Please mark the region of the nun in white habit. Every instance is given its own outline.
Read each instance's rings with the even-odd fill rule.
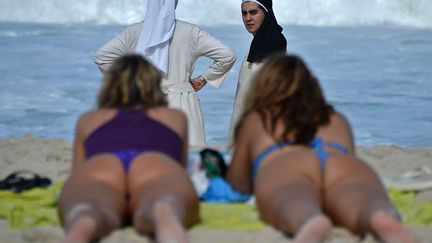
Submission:
[[[220,41],[198,26],[175,18],[175,10],[178,0],[148,0],[146,14],[143,21],[128,27],[119,35],[99,49],[94,58],[96,65],[104,72],[108,69],[115,59],[123,55],[133,53],[139,53],[148,58],[163,73],[162,88],[167,95],[170,107],[181,109],[188,117],[189,142],[190,146],[202,146],[206,145],[205,138],[204,121],[199,99],[196,93],[207,83],[219,89],[236,59],[234,51]],[[196,60],[203,55],[213,60],[212,64],[198,77],[192,78]]]

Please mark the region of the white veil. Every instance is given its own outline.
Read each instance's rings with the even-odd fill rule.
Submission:
[[[135,52],[144,56],[148,59],[165,75],[167,75],[169,63],[169,45],[175,29],[175,11],[178,1],[179,0],[147,0],[147,8],[142,29],[139,38]]]

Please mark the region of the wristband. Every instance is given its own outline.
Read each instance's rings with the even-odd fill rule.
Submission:
[[[203,82],[204,86],[207,82],[201,75],[200,78],[200,80]]]

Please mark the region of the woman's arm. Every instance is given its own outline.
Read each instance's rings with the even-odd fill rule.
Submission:
[[[355,148],[354,137],[351,126],[349,122],[345,116],[341,113],[335,111],[333,119],[335,124],[335,127],[339,128],[338,129],[338,133],[340,137],[340,138],[343,142],[342,146],[343,145],[348,149],[349,153],[354,154],[355,154]]]
[[[72,171],[73,171],[84,162],[85,158],[84,140],[83,127],[86,122],[86,116],[85,114],[81,116],[80,117],[76,123],[75,132],[75,136],[73,144],[73,150],[72,167]]]
[[[188,125],[186,116],[183,112],[179,112],[179,119],[181,122],[183,129],[182,129],[183,147],[183,151],[182,164],[186,169],[187,167],[189,146],[188,135]]]
[[[253,190],[252,165],[251,142],[252,144],[250,133],[254,127],[250,120],[246,118],[243,123],[240,129],[239,133],[238,138],[234,146],[234,150],[232,159],[228,169],[226,180],[236,190],[242,193],[252,194]]]

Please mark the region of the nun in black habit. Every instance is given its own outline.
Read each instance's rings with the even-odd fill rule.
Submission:
[[[276,53],[286,53],[287,42],[282,33],[283,28],[278,23],[274,14],[272,6],[272,0],[242,0],[241,7],[242,17],[244,25],[247,31],[253,35],[253,39],[250,46],[249,51],[244,59],[240,69],[236,94],[234,106],[231,121],[229,137],[231,143],[234,129],[242,112],[245,94],[249,88],[251,80],[261,66],[264,59],[269,56]]]

